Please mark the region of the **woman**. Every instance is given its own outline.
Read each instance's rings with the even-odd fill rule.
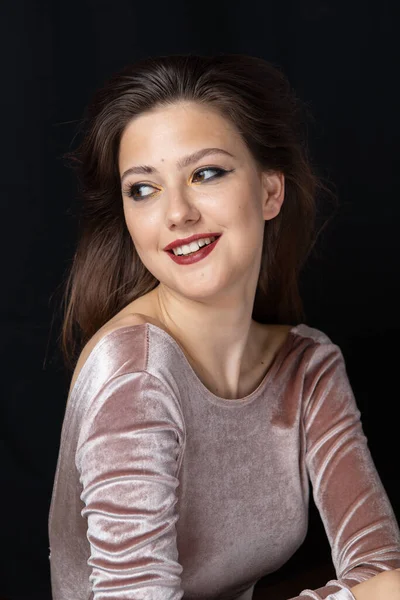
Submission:
[[[331,545],[337,578],[316,591],[303,590],[301,598],[338,600],[399,597],[400,537],[396,519],[369,452],[340,348],[323,332],[299,322],[303,315],[297,277],[315,241],[315,195],[321,185],[311,168],[300,136],[300,107],[284,75],[263,60],[243,55],[223,55],[215,57],[174,56],[143,60],[117,74],[95,96],[88,111],[85,137],[73,158],[78,164],[84,203],[78,247],[67,283],[63,349],[74,369],[64,422],[49,519],[51,575],[54,600],[166,599],[250,599],[257,580],[282,566],[302,544],[307,532],[309,481]],[[256,293],[262,310],[255,314]]]

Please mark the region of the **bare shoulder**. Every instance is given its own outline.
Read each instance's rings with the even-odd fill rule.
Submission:
[[[285,343],[293,326],[284,324],[260,324],[264,339],[266,344],[269,349],[273,354],[279,351],[280,347]]]
[[[292,325],[282,324],[275,324],[271,326],[268,326],[274,331],[276,336],[282,340],[286,339],[286,338],[293,327]]]
[[[80,372],[94,348],[105,336],[112,332],[127,326],[132,326],[144,324],[153,320],[148,317],[139,313],[125,313],[124,315],[115,317],[111,319],[96,332],[83,348],[76,364],[70,386],[70,390],[72,390]]]

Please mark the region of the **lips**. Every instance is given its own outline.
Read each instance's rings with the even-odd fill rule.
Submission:
[[[164,250],[169,252],[175,248],[180,246],[187,245],[194,241],[201,239],[214,237],[218,238],[223,234],[219,233],[215,233],[212,232],[208,233],[196,234],[192,236],[185,239],[178,239],[166,246]]]
[[[213,250],[217,244],[220,236],[216,236],[215,240],[209,244],[202,247],[197,251],[193,253],[186,255],[175,255],[173,251],[169,251],[170,256],[172,260],[178,264],[183,265],[190,265],[198,262],[202,260],[208,256]]]
[[[219,236],[208,236],[207,235],[207,239],[213,240],[208,243],[209,244],[205,244],[202,246],[200,246],[199,250],[204,247],[215,241]],[[174,250],[176,250],[179,248],[181,248],[186,245],[190,245],[191,241],[189,244],[183,244],[180,246],[175,246],[174,249],[169,250],[168,252],[175,254]],[[199,239],[194,241],[197,241],[202,240],[206,239],[206,238],[197,238]]]

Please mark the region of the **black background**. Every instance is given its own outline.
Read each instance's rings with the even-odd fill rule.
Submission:
[[[399,190],[399,54],[396,2],[347,2],[308,0],[285,2],[187,2],[144,3],[115,0],[52,2],[14,0],[0,3],[1,97],[2,308],[3,373],[1,413],[1,525],[0,598],[50,600],[47,521],[60,434],[69,383],[56,344],[60,326],[57,292],[73,255],[76,238],[75,201],[76,183],[72,172],[63,164],[62,154],[76,146],[78,125],[90,96],[112,73],[144,56],[184,53],[212,54],[222,52],[254,54],[282,67],[299,96],[307,105],[314,118],[307,130],[313,160],[338,197],[340,208],[318,243],[319,257],[310,260],[302,275],[301,286],[309,326],[323,330],[341,347],[375,464],[397,515],[400,511],[398,454],[399,308],[400,207]],[[258,582],[254,598],[263,598],[269,588],[275,600],[323,585],[333,574],[329,546],[314,504],[310,508],[310,530],[305,543],[284,568]]]

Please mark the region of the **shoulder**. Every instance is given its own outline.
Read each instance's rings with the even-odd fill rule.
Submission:
[[[301,323],[291,329],[296,336],[308,340],[310,344],[319,345],[325,345],[334,344],[331,338],[323,331],[314,327],[312,327],[304,323]]]
[[[324,371],[333,368],[338,368],[343,369],[345,366],[345,361],[340,344],[336,340],[336,334],[328,334],[324,331],[315,327],[312,327],[304,323],[299,323],[290,329],[291,336],[290,353],[294,360],[294,364],[296,367],[296,373],[301,372],[305,378],[319,378]],[[282,332],[286,331],[284,326]]]
[[[338,358],[343,359],[341,347],[336,338],[339,336],[339,333],[331,335],[319,329],[308,325],[304,323],[300,323],[291,330],[298,341],[294,346],[304,357],[310,364],[323,360],[330,360],[333,358]]]
[[[113,318],[100,328],[85,345],[80,354],[74,370],[70,386],[70,391],[72,390],[78,377],[89,357],[95,348],[99,346],[104,339],[108,337],[111,333],[127,327],[143,325],[151,320],[144,315],[137,313],[132,313],[130,314],[125,314],[117,318]]]
[[[297,353],[304,354],[305,358],[316,352],[323,354],[339,348],[336,344],[325,332],[321,330],[303,323],[295,325],[286,325],[280,324],[266,325],[262,325],[263,331],[263,335],[266,340],[267,353],[272,356],[282,348],[286,346],[286,342],[291,342],[291,349]]]

